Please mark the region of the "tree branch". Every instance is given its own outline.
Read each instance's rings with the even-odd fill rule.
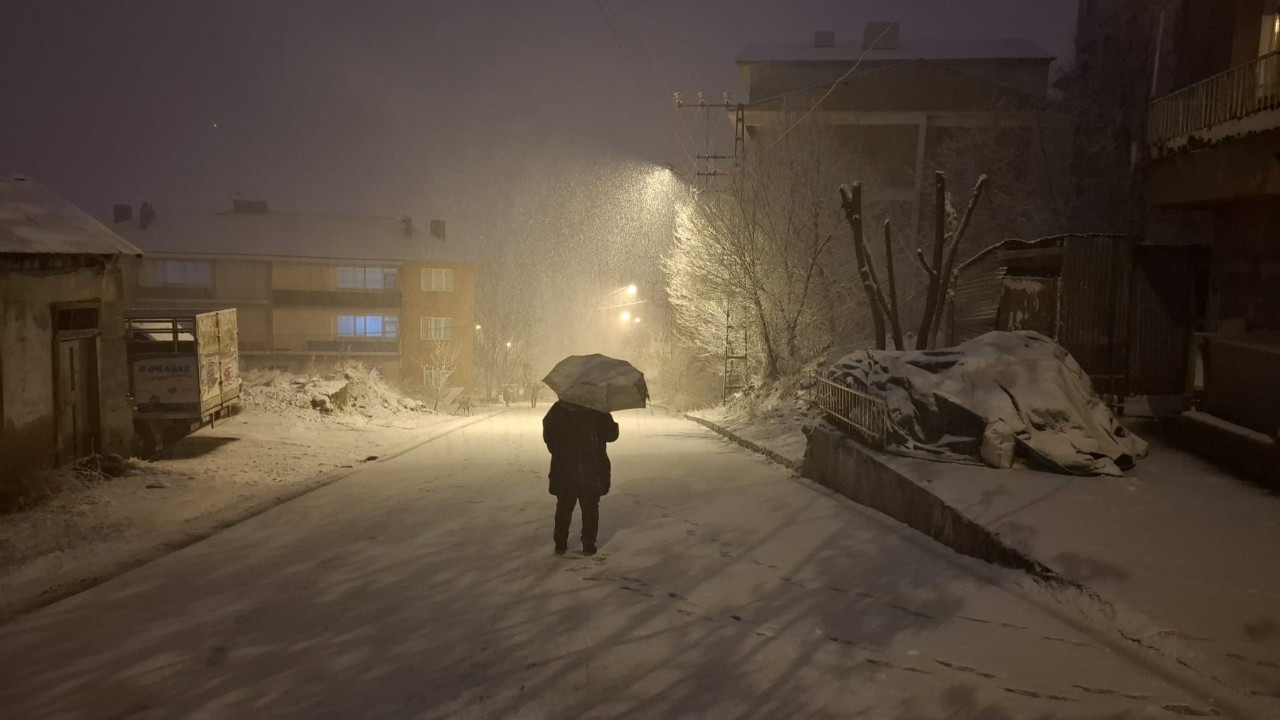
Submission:
[[[865,263],[859,270],[865,290],[875,305],[875,309],[884,317],[889,320],[896,348],[902,348],[902,331],[896,313],[891,312],[890,306],[879,287],[880,286]],[[862,254],[864,258],[869,258],[869,253],[863,237],[857,236],[854,241],[862,244]],[[886,349],[882,344],[879,349]]]
[[[935,174],[935,233],[932,263],[925,309],[922,315],[916,342],[916,350],[923,350],[928,348],[933,319],[940,304],[941,270],[944,260],[944,250],[946,226],[946,179],[944,173],[938,170]]]
[[[895,348],[901,350],[903,345],[898,297],[896,282],[896,275],[894,265],[890,219],[885,219],[884,224],[885,258],[889,292],[889,312],[890,324],[894,331]]]
[[[989,179],[987,175],[983,174],[977,179],[969,202],[955,232],[952,236],[949,249],[944,266],[940,269],[940,284],[939,289],[940,299],[945,297],[953,277],[958,249],[966,233],[976,206]],[[944,303],[940,301],[931,320],[930,332],[931,336],[930,341],[931,346],[936,346],[937,336],[941,325]]]
[[[852,233],[855,252],[860,274],[865,270],[874,284],[875,274],[871,269],[862,237],[862,203],[861,184],[856,181],[847,186],[841,186],[839,190],[842,201],[842,208]],[[873,324],[878,349],[886,349],[885,323],[884,318],[878,310],[876,293],[864,283],[868,303],[871,307]]]

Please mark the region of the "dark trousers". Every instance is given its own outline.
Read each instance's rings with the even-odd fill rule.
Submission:
[[[582,526],[581,539],[584,547],[592,547],[596,545],[599,517],[599,498],[580,498],[570,495],[558,495],[557,501],[553,539],[557,545],[563,545],[567,543],[571,521],[575,504],[581,506]]]

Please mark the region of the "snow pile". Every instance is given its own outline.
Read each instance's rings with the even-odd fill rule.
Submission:
[[[815,424],[820,418],[802,385],[803,375],[782,379],[768,393],[740,393],[730,397],[725,404],[691,414],[728,430],[741,437],[797,462],[803,459],[807,441],[802,429],[806,425]]]
[[[246,373],[241,392],[241,401],[246,408],[312,421],[320,421],[327,417],[355,414],[378,419],[392,418],[409,412],[430,412],[426,405],[405,395],[389,384],[376,372],[357,364],[348,364],[324,375],[300,376],[278,371],[262,371]]]
[[[1010,467],[1015,455],[1037,468],[1078,475],[1119,475],[1147,452],[1146,442],[1128,432],[1093,391],[1089,377],[1065,349],[1036,332],[991,332],[953,348],[930,351],[892,351],[862,350],[846,356],[827,370],[828,379],[886,400],[888,416],[887,449],[898,454],[954,462],[982,462],[997,467]]]

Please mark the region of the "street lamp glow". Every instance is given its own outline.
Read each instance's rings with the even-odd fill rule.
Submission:
[[[626,289],[627,294],[634,296],[637,292],[637,286],[634,284],[630,284]]]
[[[641,319],[640,317],[635,317],[634,320],[635,323],[640,323]]]
[[[628,311],[623,311],[620,316],[620,318],[623,322],[627,322],[631,320],[631,313]]]
[[[508,341],[507,343],[506,341],[506,348],[509,349],[512,347],[512,342]]]
[[[481,326],[480,324],[476,324],[474,329],[478,331],[481,330]]]

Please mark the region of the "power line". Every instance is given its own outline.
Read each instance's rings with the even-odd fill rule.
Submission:
[[[621,40],[614,23],[610,15],[610,11],[605,0],[597,0],[597,4],[613,41],[624,61],[629,65],[634,64]],[[664,111],[663,119],[673,137],[692,166],[696,168],[696,162],[668,117]],[[631,80],[642,95],[646,92],[635,75],[628,73]]]
[[[626,56],[630,59],[630,55],[621,41],[622,35],[621,24],[618,20],[616,11],[608,5],[607,0],[597,0],[606,16],[607,21],[611,18],[610,30],[615,36],[615,41]],[[677,110],[676,115],[689,141],[689,147],[696,149],[698,142],[681,115]],[[696,161],[686,150],[686,156],[694,166],[691,170],[696,169]],[[663,117],[674,134],[674,126],[671,125],[669,117]],[[635,61],[636,66],[641,66],[641,62]],[[685,76],[689,77],[686,69]]]
[[[607,4],[607,0],[596,0],[605,16],[616,45],[629,62],[633,62],[638,68],[643,64],[633,59],[622,40],[622,25],[619,21],[615,10]],[[680,140],[668,116],[664,115],[664,121],[680,143],[681,147],[690,163],[689,172],[692,173],[696,171],[698,154],[690,152]],[[688,148],[698,149],[698,141],[681,114],[677,109],[675,113],[688,140]],[[687,79],[689,73],[682,68]],[[645,72],[645,77],[649,79],[649,73]]]
[[[800,93],[808,92],[822,87],[826,87],[827,83],[823,82],[808,86],[780,92],[774,95],[756,100],[753,99],[750,104],[754,106],[774,100],[783,98]],[[898,62],[870,69],[860,74],[859,77],[863,77],[890,70],[906,65],[919,62],[918,60],[912,59]]]
[[[813,104],[801,117],[774,140],[766,149],[770,149],[779,142],[796,127],[801,123],[823,102],[834,92],[835,88],[855,72],[870,51],[874,49],[882,38],[891,30],[898,26],[899,20],[895,18],[892,22],[887,23],[872,43],[864,48],[863,52],[854,65],[832,84],[818,101]]]

